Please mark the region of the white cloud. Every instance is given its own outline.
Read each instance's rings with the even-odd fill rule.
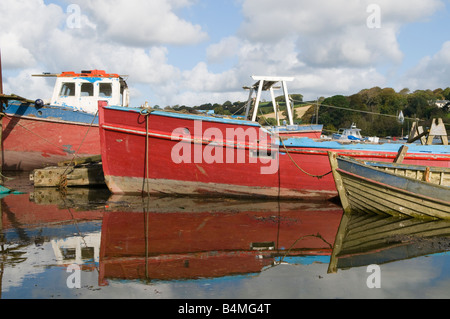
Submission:
[[[130,86],[141,85],[133,91],[138,94],[137,104],[152,97],[143,98],[141,92],[147,91],[150,87],[157,93],[159,87],[166,92],[173,91],[177,81],[181,81],[181,71],[168,62],[168,49],[163,45],[168,44],[186,45],[205,40],[206,34],[199,27],[178,17],[174,11],[192,5],[193,1],[185,0],[124,1],[120,0],[108,1],[97,1],[81,0],[75,5],[67,2],[67,7],[62,7],[52,4],[47,5],[41,0],[1,0],[0,5],[1,18],[0,23],[0,44],[5,80],[5,93],[13,93],[30,98],[51,96],[52,89],[47,82],[31,77],[31,73],[71,71],[80,71],[86,69],[103,69],[109,72],[129,75]]]
[[[413,68],[406,73],[401,82],[402,87],[406,87],[411,90],[422,89],[428,89],[445,88],[449,86],[450,62],[450,41],[448,41],[443,44],[441,49],[436,54],[422,58],[418,65]]]
[[[0,35],[0,41],[2,52],[2,57],[4,61],[3,67],[10,68],[18,68],[29,67],[35,65],[36,61],[32,53],[29,49],[22,46],[19,40],[14,33],[6,32]]]
[[[191,1],[181,0],[98,0],[94,1],[86,0],[80,0],[79,4],[82,13],[87,14],[92,22],[95,23],[100,33],[112,40],[125,45],[142,46],[147,47],[151,45],[170,44],[182,45],[198,43],[207,39],[207,34],[203,31],[199,25],[195,25],[181,18],[175,14],[174,9],[178,9],[190,5]]]
[[[16,1],[6,0],[0,1],[0,13],[1,17],[0,22],[0,46],[2,50],[3,62],[4,68],[12,68],[31,67],[37,63],[37,52],[45,45],[44,41],[48,38],[57,27],[63,17],[61,8],[55,5],[45,5],[42,0],[33,0],[29,1],[21,0]]]
[[[240,40],[235,36],[231,36],[222,39],[217,43],[210,45],[207,50],[207,56],[208,62],[215,63],[220,63],[227,59],[234,57],[239,48],[240,44]]]
[[[403,24],[426,18],[442,6],[441,1],[437,0],[390,1],[382,0],[376,2],[380,9],[381,27],[376,29],[368,28],[367,21],[372,14],[366,10],[373,1],[342,0],[328,1],[287,0],[274,2],[269,0],[245,0],[243,10],[246,19],[241,29],[241,35],[263,43],[273,43],[288,35],[295,35],[297,39],[299,55],[300,59],[306,63],[318,66],[343,66],[350,67],[373,66],[387,61],[400,64],[403,56],[397,41],[397,35],[400,28]]]
[[[39,77],[33,77],[30,75],[43,73],[39,70],[34,68],[28,68],[20,71],[17,75],[9,77],[4,82],[4,94],[15,94],[32,100],[41,99],[45,101],[50,101],[53,91],[53,86],[54,84],[52,80]]]
[[[381,9],[381,28],[371,29],[367,27],[367,7],[373,0],[336,0],[332,1],[282,0],[240,0],[244,20],[238,32],[207,43],[209,29],[187,20],[182,14],[194,10],[199,0],[77,0],[79,12],[67,10],[73,3],[69,0],[63,0],[67,6],[47,4],[42,0],[0,0],[0,47],[2,51],[3,67],[7,76],[5,89],[27,97],[47,88],[47,82],[42,88],[27,74],[41,72],[79,71],[83,69],[104,69],[109,72],[129,75],[129,83],[137,97],[131,102],[137,105],[147,100],[164,106],[178,104],[192,105],[230,100],[246,100],[248,94],[241,87],[252,84],[251,75],[268,75],[293,76],[297,79],[290,85],[290,93],[303,93],[307,99],[330,94],[350,94],[368,87],[385,85],[387,76],[378,71],[378,67],[390,68],[401,65],[404,55],[398,43],[399,32],[405,24],[426,20],[442,6],[441,0],[376,0]],[[417,80],[416,85],[432,84],[423,74],[440,74],[448,71],[449,44],[445,44],[440,52],[424,59],[409,75]],[[193,67],[185,68],[171,59],[170,46],[188,47],[191,54],[196,48],[202,49]]]

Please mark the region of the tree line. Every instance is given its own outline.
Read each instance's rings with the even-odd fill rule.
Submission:
[[[391,88],[373,87],[348,96],[336,95],[310,102],[304,102],[302,94],[295,94],[289,95],[295,108],[307,105],[313,105],[302,118],[296,118],[294,113],[294,120],[296,124],[323,124],[325,132],[335,132],[340,128],[350,127],[353,122],[362,130],[363,135],[370,136],[399,136],[408,134],[414,119],[418,119],[421,126],[429,127],[433,118],[442,118],[447,128],[450,127],[450,102],[438,108],[437,101],[450,101],[450,88],[430,90],[417,90],[411,93],[409,89],[404,89],[397,92]],[[215,114],[224,116],[237,115],[241,116],[245,115],[247,101],[243,102],[239,101],[235,102],[227,101],[223,104],[215,103],[208,103],[192,107],[182,105],[168,106],[164,109],[184,112],[197,113],[201,111],[214,111]],[[262,125],[268,124],[275,125],[275,119],[265,118],[264,115],[273,112],[273,106],[271,101],[262,101],[260,105],[260,113],[258,119]],[[286,104],[283,95],[275,98],[286,119]],[[405,118],[403,122],[399,122],[398,115],[402,112]]]
[[[450,100],[450,88],[431,90],[417,90],[411,93],[408,89],[404,89],[398,92],[391,88],[386,88],[374,87],[370,89],[365,89],[355,94],[348,96],[337,95],[323,99],[320,104],[318,121],[324,125],[324,129],[330,131],[335,131],[340,128],[348,127],[355,122],[365,135],[388,136],[399,136],[408,134],[414,119],[418,120],[420,126],[429,127],[433,118],[441,118],[448,126],[450,122],[449,103],[445,104],[438,108],[437,101]],[[401,111],[406,119],[401,123],[398,117]],[[312,119],[314,115],[309,114]]]

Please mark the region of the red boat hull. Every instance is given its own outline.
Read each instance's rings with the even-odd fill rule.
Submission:
[[[256,144],[262,149],[273,147],[277,142],[272,140],[270,135],[264,143],[264,132],[250,122],[240,121],[209,119],[208,117],[160,112],[155,112],[145,115],[134,109],[100,106],[99,115],[103,167],[107,184],[113,193],[124,194],[148,193],[186,195],[213,195],[294,198],[324,199],[336,196],[337,194],[328,158],[328,148],[301,147],[288,145],[272,150],[272,160],[254,153]],[[398,148],[392,151],[348,149],[343,148],[336,153],[372,160],[393,161],[397,154]],[[450,166],[450,154],[422,154],[408,153],[404,163],[425,164],[436,166]],[[244,135],[228,139],[227,132],[240,129],[245,132],[257,129],[259,133],[252,140]],[[237,158],[240,150],[246,155],[240,162]],[[229,152],[234,153],[231,161],[227,156]],[[215,136],[210,135],[211,130],[215,132]],[[178,132],[186,132],[179,136]]]
[[[75,157],[84,157],[100,154],[100,140],[98,126],[80,123],[60,121],[56,119],[52,120],[46,119],[45,120],[28,117],[17,117],[5,116],[3,120],[3,170],[14,170],[27,171],[48,166],[55,165],[59,162],[73,159]]]

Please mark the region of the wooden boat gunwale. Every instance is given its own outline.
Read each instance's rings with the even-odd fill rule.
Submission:
[[[426,181],[377,168],[378,162],[364,161],[338,155],[333,152],[329,152],[329,157],[336,186],[344,211],[364,211],[379,214],[388,214],[396,216],[407,216],[419,218],[446,219],[450,218],[450,186],[438,184],[440,183]],[[393,163],[380,163],[381,166],[397,167],[403,169],[407,168],[411,169],[415,168],[421,171],[432,170],[450,175],[450,168],[430,168],[425,166]],[[440,184],[445,180],[441,177]]]

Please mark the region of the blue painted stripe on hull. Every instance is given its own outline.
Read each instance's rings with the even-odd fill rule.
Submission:
[[[9,101],[7,107],[4,111],[8,116],[30,117],[38,119],[47,120],[57,120],[77,123],[88,124],[94,123],[92,124],[98,125],[98,116],[71,108],[67,108],[56,106],[46,105],[40,108],[36,108],[33,104],[29,104],[16,101]]]
[[[284,141],[285,145],[290,147],[313,148],[343,150],[363,151],[386,152],[393,152],[397,153],[400,147],[405,144],[397,143],[368,144],[364,143],[342,143],[335,141],[319,141],[305,137],[300,138],[291,138]],[[450,145],[429,145],[411,144],[407,144],[408,148],[408,153],[435,154],[439,154],[450,155]]]
[[[160,111],[151,111],[152,115],[162,116],[176,118],[193,120],[200,121],[221,123],[230,124],[243,125],[247,126],[262,127],[259,123],[247,121],[248,120],[231,119],[221,118],[201,115],[180,113]],[[126,108],[118,106],[108,106],[105,108],[113,109],[121,111],[126,111],[139,113],[144,110],[140,108]]]

